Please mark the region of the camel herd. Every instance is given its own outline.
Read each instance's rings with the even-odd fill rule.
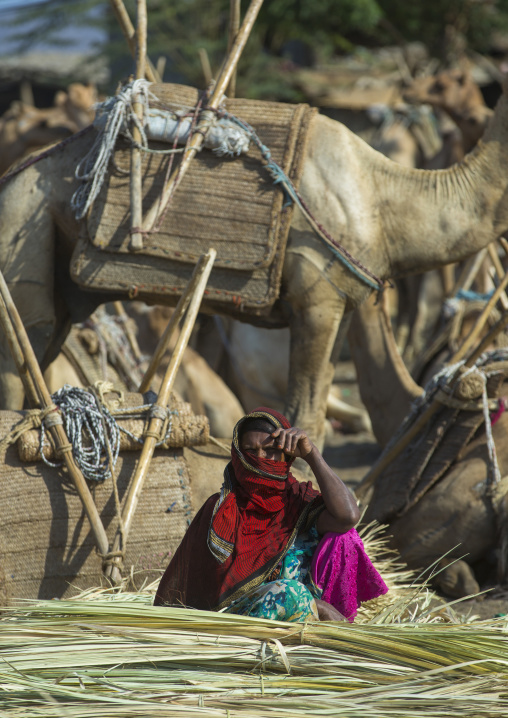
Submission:
[[[423,390],[400,356],[401,349],[414,358],[421,353],[422,341],[412,331],[427,309],[420,279],[409,275],[444,269],[451,263],[461,262],[496,240],[508,227],[508,210],[505,199],[508,182],[508,99],[504,95],[494,113],[484,102],[480,91],[466,71],[454,70],[415,80],[404,96],[407,103],[429,105],[439,118],[445,114],[454,124],[443,136],[439,153],[423,162],[407,123],[391,123],[377,148],[388,156],[384,158],[340,124],[319,114],[312,122],[300,191],[322,223],[374,274],[397,283],[398,315],[385,292],[381,302],[339,262],[331,262],[327,248],[317,242],[298,209],[294,213],[283,271],[281,299],[261,328],[247,316],[204,318],[194,346],[204,351],[187,348],[177,387],[197,412],[208,414],[212,435],[226,437],[243,412],[263,403],[285,410],[293,422],[309,430],[317,443],[324,443],[325,417],[338,419],[347,430],[372,432],[384,447]],[[67,151],[49,157],[4,184],[0,191],[0,263],[53,391],[70,375],[74,384],[80,381],[65,351],[55,357],[72,318],[71,303],[85,316],[107,297],[82,295],[65,270],[80,228],[68,208],[75,186],[73,172],[77,159],[85,155],[93,139],[84,136]],[[54,107],[42,110],[17,102],[0,119],[0,173],[30,152],[66,137],[91,123],[97,93],[93,86],[72,85],[55,97]],[[398,546],[405,544],[410,531],[430,520],[431,507],[440,505],[439,520],[446,523],[446,507],[454,496],[465,512],[472,542],[491,514],[474,521],[480,500],[471,498],[485,468],[471,449],[438,487],[448,495],[448,504],[433,496],[417,513],[393,526]],[[141,353],[150,354],[171,310],[161,306],[150,308],[140,303],[129,313],[135,323]],[[332,376],[346,334],[365,409],[345,405]],[[0,341],[2,408],[20,409],[24,400],[5,345]],[[442,572],[441,588],[455,596],[477,588],[469,573],[462,585],[463,567],[460,561]],[[490,531],[471,553],[471,562],[494,548],[496,537]],[[420,542],[418,550],[406,551],[405,559],[415,567],[425,564],[425,542]],[[445,553],[452,538],[442,535],[428,550],[428,554]],[[444,293],[449,290],[450,269],[436,275]],[[508,457],[499,449],[501,471],[508,470]],[[498,439],[507,428],[504,418],[494,429]],[[466,491],[458,479],[466,473],[469,477]],[[470,453],[473,467],[465,472]],[[147,297],[156,304],[161,297]]]

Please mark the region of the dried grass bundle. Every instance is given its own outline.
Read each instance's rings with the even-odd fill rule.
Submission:
[[[390,718],[420,714],[425,718],[440,718],[459,713],[465,717],[504,716],[508,714],[508,637],[506,620],[479,622],[461,620],[451,607],[438,603],[426,586],[408,583],[409,574],[395,571],[394,561],[387,558],[381,568],[393,587],[382,605],[367,606],[358,624],[319,623],[291,624],[222,613],[155,607],[151,605],[156,582],[136,593],[114,593],[105,589],[90,590],[69,601],[25,602],[5,612],[0,620],[0,713],[10,718],[57,718],[156,716],[228,716],[241,718],[331,716]],[[372,526],[364,538],[372,556],[384,548]]]

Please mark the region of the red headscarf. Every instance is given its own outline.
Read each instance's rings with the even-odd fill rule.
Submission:
[[[244,421],[254,418],[266,419],[277,428],[291,428],[285,416],[273,410],[260,407],[239,421],[234,430],[230,464],[226,467],[221,492],[210,497],[195,517],[164,575],[158,588],[154,604],[176,604],[215,610],[223,608],[265,580],[285,555],[298,531],[309,526],[324,507],[321,496],[312,486],[311,482],[299,482],[289,473],[292,460],[278,462],[241,453],[239,431]]]

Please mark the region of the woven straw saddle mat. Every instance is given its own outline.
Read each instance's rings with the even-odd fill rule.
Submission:
[[[217,258],[207,288],[207,300],[213,304],[230,303],[254,313],[266,313],[278,296],[286,243],[293,209],[283,206],[284,194],[273,182],[262,162],[260,152],[252,143],[248,153],[237,158],[221,158],[209,150],[202,150],[194,159],[172,200],[159,231],[145,236],[143,251],[129,252],[130,208],[129,175],[117,168],[129,169],[130,150],[125,141],[120,141],[104,186],[89,215],[87,224],[88,236],[81,237],[74,254],[71,271],[76,282],[88,289],[103,291],[117,291],[166,303],[174,303],[163,298],[181,294],[200,255],[211,247],[217,249]],[[262,141],[270,150],[273,158],[297,186],[301,177],[309,124],[316,110],[306,106],[238,99],[226,100],[226,110],[252,125]],[[143,153],[143,214],[158,200],[166,178],[169,160],[168,155]],[[150,86],[163,108],[195,107],[199,96],[197,89],[179,85],[161,84]],[[153,148],[168,149],[169,144],[151,143]],[[182,155],[176,154],[174,168]]]
[[[23,463],[18,456],[18,447],[14,444],[0,452],[0,600],[1,606],[15,598],[45,599],[70,597],[80,590],[102,585],[101,560],[96,551],[94,537],[80,500],[65,470],[52,468],[41,462]],[[132,569],[135,584],[139,586],[159,578],[182,539],[193,516],[190,479],[182,448],[156,450],[137,507],[130,532],[125,558],[126,574]],[[111,544],[118,525],[112,481],[108,478],[105,482],[91,485],[91,492]],[[115,469],[120,500],[123,507],[139,454],[134,452],[121,452]],[[4,437],[23,418],[21,413],[0,411],[0,438]]]

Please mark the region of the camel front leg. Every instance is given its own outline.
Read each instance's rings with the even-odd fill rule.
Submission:
[[[290,361],[288,391],[286,400],[285,413],[291,423],[305,430],[321,452],[323,448],[325,432],[325,422],[327,398],[334,373],[334,365],[332,361],[332,354],[339,326],[344,312],[345,302],[340,296],[336,295],[329,300],[307,306],[294,313],[290,321]]]

